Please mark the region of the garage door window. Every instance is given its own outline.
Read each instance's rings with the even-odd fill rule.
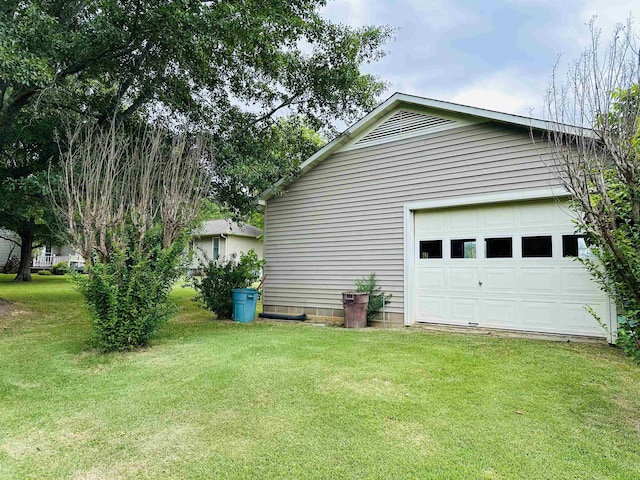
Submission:
[[[512,238],[507,237],[505,238],[489,238],[485,239],[485,246],[486,258],[512,258]]]
[[[476,239],[457,239],[455,240],[451,240],[451,258],[476,258]]]
[[[530,236],[528,237],[522,237],[522,258],[529,258],[552,257],[552,236]]]
[[[442,253],[442,240],[434,240],[430,241],[420,241],[420,259],[439,259],[443,258]]]
[[[580,235],[563,235],[563,257],[569,257],[588,258],[590,255],[589,247],[586,244],[584,237]]]

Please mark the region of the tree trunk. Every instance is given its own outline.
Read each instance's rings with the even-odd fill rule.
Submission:
[[[31,271],[32,255],[32,248],[34,236],[33,227],[29,224],[27,224],[18,232],[21,240],[21,251],[19,268],[17,275],[13,280],[15,282],[28,282],[32,281]]]

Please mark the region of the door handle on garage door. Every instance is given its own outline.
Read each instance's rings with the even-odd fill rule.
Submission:
[[[479,286],[482,286],[483,284],[482,280],[481,282],[480,280],[478,283]]]

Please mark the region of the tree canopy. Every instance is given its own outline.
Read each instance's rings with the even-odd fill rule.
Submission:
[[[78,122],[105,124],[113,119],[130,124],[159,121],[175,130],[205,131],[210,135],[216,159],[211,192],[217,200],[242,214],[251,209],[248,199],[281,176],[291,174],[292,158],[274,150],[278,142],[272,126],[285,114],[300,119],[312,130],[330,131],[333,119],[349,121],[374,106],[385,85],[376,78],[361,73],[361,66],[384,55],[382,48],[393,32],[389,28],[368,26],[356,29],[328,21],[318,13],[325,0],[256,0],[151,2],[144,0],[36,0],[29,2],[6,0],[0,8],[0,174],[3,182],[23,182],[27,179],[42,179],[51,164],[55,167],[58,155],[54,133]],[[27,211],[16,222],[7,215],[16,206],[9,202],[0,206],[0,225],[15,230],[33,224],[48,224],[44,215],[37,218]],[[47,208],[46,185],[41,183],[26,193],[26,200]]]
[[[46,104],[102,119],[118,114],[126,118],[145,106],[149,115],[168,115],[175,119],[205,124],[222,133],[241,120],[245,128],[269,120],[283,107],[319,123],[311,126],[325,125],[335,118],[350,119],[372,106],[384,85],[371,76],[361,74],[359,66],[382,56],[381,47],[391,33],[388,28],[368,27],[357,29],[331,23],[320,16],[317,9],[326,3],[321,0],[301,0],[198,2],[187,0],[171,2],[151,2],[140,0],[41,1],[32,2],[6,1],[0,15],[0,93],[3,101],[0,116],[0,140],[6,140],[14,121],[24,107],[39,99]]]

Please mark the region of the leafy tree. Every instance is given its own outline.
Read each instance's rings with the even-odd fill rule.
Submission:
[[[0,201],[3,227],[16,233],[19,237],[18,245],[20,253],[20,261],[15,281],[31,281],[30,269],[33,249],[50,244],[59,244],[63,242],[63,233],[55,229],[56,219],[51,208],[47,170],[32,173],[25,177],[12,177],[5,174],[6,169],[0,169],[0,175],[3,179],[0,183]]]
[[[63,232],[57,227],[51,204],[50,186],[57,178],[49,175],[49,158],[56,156],[57,148],[52,140],[54,131],[60,124],[60,118],[57,112],[43,107],[36,111],[34,107],[24,108],[24,115],[19,116],[14,122],[12,130],[13,139],[6,142],[0,152],[0,226],[18,234],[19,240],[20,262],[16,281],[29,281],[31,277],[30,271],[33,249],[48,244],[61,244],[65,240]]]
[[[313,129],[305,119],[299,117],[281,117],[262,133],[244,140],[252,143],[247,149],[253,153],[247,153],[248,161],[241,163],[224,161],[218,171],[231,180],[225,184],[218,184],[219,198],[226,199],[224,210],[228,216],[245,221],[263,230],[264,224],[262,209],[256,202],[253,195],[246,195],[247,190],[258,193],[270,188],[275,181],[282,178],[291,178],[298,175],[300,164],[325,145],[326,141],[322,134]],[[228,191],[222,192],[227,185],[231,187]],[[270,172],[265,170],[270,167]]]
[[[53,134],[60,126],[89,121],[104,125],[113,118],[133,124],[161,117],[174,126],[209,132],[216,157],[212,179],[214,199],[242,215],[254,208],[248,199],[283,175],[291,174],[291,161],[281,165],[284,158],[269,151],[268,145],[275,140],[271,127],[283,113],[301,117],[313,130],[330,129],[330,122],[336,118],[350,120],[373,106],[384,85],[376,79],[360,72],[360,66],[383,55],[381,48],[392,32],[386,27],[366,27],[355,29],[324,20],[318,12],[325,0],[231,0],[223,2],[120,0],[38,0],[30,2],[6,0],[0,8],[0,155],[3,178],[20,185],[30,178],[40,178],[51,162],[55,171],[58,155]],[[49,224],[45,214],[39,217],[33,212],[46,208],[43,183],[25,192],[23,201],[33,204],[20,215],[24,248],[30,248],[37,236],[34,225]],[[16,228],[18,221],[10,221],[8,213],[13,210],[0,203],[0,227]],[[42,115],[45,132],[36,141],[30,120]]]
[[[559,178],[571,196],[578,229],[584,234],[595,258],[582,260],[594,278],[617,304],[619,317],[617,341],[631,357],[640,363],[640,71],[638,63],[638,46],[629,20],[626,25],[617,26],[610,44],[603,53],[600,44],[600,31],[591,23],[592,42],[590,46],[570,69],[567,85],[560,87],[553,83],[548,98],[551,132],[550,136],[555,152],[555,166]]]

